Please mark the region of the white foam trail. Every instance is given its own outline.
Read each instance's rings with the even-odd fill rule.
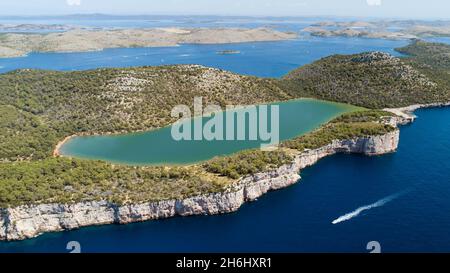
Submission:
[[[384,198],[372,204],[360,207],[355,210],[340,217],[332,221],[332,224],[337,224],[342,222],[347,221],[358,216],[359,215],[364,211],[383,206],[389,202],[390,202],[398,198],[406,193],[407,192],[401,192]]]

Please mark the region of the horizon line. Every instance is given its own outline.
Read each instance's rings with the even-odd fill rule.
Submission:
[[[4,18],[6,17],[13,18],[17,18],[50,17],[59,17],[82,16],[100,16],[123,17],[163,16],[168,17],[206,17],[210,16],[215,17],[236,17],[259,18],[321,18],[319,17],[328,18],[346,18],[369,19],[407,20],[427,20],[446,21],[450,21],[450,17],[446,18],[442,17],[414,17],[392,16],[369,16],[347,15],[331,15],[327,14],[307,15],[263,15],[265,14],[257,15],[229,14],[181,14],[147,13],[148,14],[140,13],[117,14],[115,13],[101,13],[94,12],[90,13],[72,13],[50,14],[21,14],[23,15],[15,14],[0,14],[0,18]]]

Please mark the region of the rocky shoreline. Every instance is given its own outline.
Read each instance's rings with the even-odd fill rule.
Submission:
[[[88,226],[111,224],[124,224],[179,216],[208,215],[223,214],[237,211],[244,203],[253,201],[270,191],[287,187],[297,183],[301,178],[299,174],[301,170],[316,163],[323,158],[338,153],[356,153],[372,156],[395,152],[398,146],[400,134],[399,128],[393,131],[383,135],[362,137],[344,140],[336,140],[326,146],[296,154],[292,162],[269,172],[260,173],[242,178],[223,192],[197,196],[180,200],[170,200],[137,204],[118,205],[104,201],[95,201],[72,204],[49,204],[29,205],[12,208],[6,208],[0,209],[0,240],[22,240],[36,237],[44,233],[76,229]],[[418,108],[449,106],[450,103],[435,103],[437,104],[417,105],[394,109],[384,109],[399,115],[384,122],[395,127],[415,121],[415,116],[411,113]]]
[[[396,124],[404,125],[405,123],[404,122],[408,123],[413,122],[416,118],[416,116],[412,113],[415,111],[419,109],[425,108],[446,107],[450,106],[450,102],[439,102],[441,103],[420,104],[411,105],[406,107],[396,108],[386,108],[382,110],[390,112],[400,117],[405,121],[403,122],[400,121]]]
[[[388,112],[395,114],[395,116],[391,117],[387,120],[383,122],[394,127],[398,127],[404,125],[412,123],[416,120],[417,116],[414,113],[416,110],[424,108],[433,108],[448,107],[450,106],[450,102],[438,102],[440,103],[418,104],[412,105],[404,107],[394,108],[386,108],[382,110]]]

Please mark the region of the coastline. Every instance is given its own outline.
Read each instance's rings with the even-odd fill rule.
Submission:
[[[382,110],[389,112],[390,112],[404,119],[403,123],[400,122],[397,124],[404,125],[408,123],[414,122],[417,117],[414,115],[414,111],[424,108],[446,107],[450,106],[450,102],[438,102],[440,103],[421,104],[417,104],[404,107],[394,108],[386,108]]]
[[[52,157],[63,157],[60,151],[63,146],[69,141],[74,138],[78,137],[97,136],[118,136],[124,134],[136,134],[149,132],[173,126],[171,124],[160,127],[133,131],[129,132],[128,131],[108,132],[102,133],[94,132],[90,132],[92,133],[87,132],[76,134],[71,135],[66,137],[62,140],[57,143],[52,153]],[[354,109],[351,111],[356,111],[356,109],[364,109],[363,107],[355,106],[349,104],[337,102],[329,101],[320,99],[305,97],[297,98],[279,101],[269,102],[256,105],[274,105],[293,102],[298,101],[319,101],[325,103],[342,106],[343,107],[350,107]],[[248,106],[240,106],[234,109],[239,109],[239,107],[244,108]],[[191,118],[198,118],[198,116],[194,116],[196,117]]]
[[[450,103],[434,103],[436,104],[416,105],[389,110],[402,112],[405,116],[392,117],[385,122],[398,128],[394,131],[383,135],[371,136],[342,140],[335,140],[331,143],[316,149],[297,153],[291,163],[282,166],[274,170],[243,177],[223,192],[201,195],[179,200],[168,200],[137,204],[118,205],[104,201],[96,201],[71,204],[48,204],[28,205],[11,208],[0,209],[0,240],[10,241],[27,239],[36,237],[44,233],[76,229],[83,227],[110,224],[124,224],[179,216],[208,215],[223,214],[237,211],[244,203],[254,201],[261,196],[271,191],[288,187],[299,182],[301,170],[316,163],[322,158],[339,153],[354,153],[372,156],[396,152],[401,134],[398,125],[404,125],[412,122],[416,119],[411,113],[416,109],[428,107],[440,107],[449,106]]]

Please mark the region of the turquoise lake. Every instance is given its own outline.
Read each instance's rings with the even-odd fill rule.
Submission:
[[[272,132],[270,126],[271,116],[266,114],[268,122],[259,124],[258,120],[264,115],[258,115],[257,120],[250,121],[249,116],[245,115],[245,140],[226,140],[224,129],[223,140],[183,140],[176,141],[172,136],[172,126],[152,131],[120,135],[90,136],[75,137],[66,142],[60,149],[61,155],[89,159],[98,159],[116,163],[135,165],[178,164],[187,164],[207,160],[216,156],[227,155],[243,150],[257,148],[269,142],[261,140],[259,133],[256,139],[252,140],[249,133],[249,124],[255,124],[255,128],[260,129],[260,125],[268,127],[268,132]],[[277,137],[280,141],[290,139],[307,133],[317,128],[321,125],[346,112],[353,111],[359,108],[348,105],[310,99],[301,99],[267,105],[268,114],[274,105],[278,106],[279,116],[279,131]],[[237,139],[237,122],[239,118],[236,114],[234,125],[235,139]],[[205,117],[201,119],[205,125],[212,118]],[[234,114],[239,112],[244,113],[242,109],[229,112]],[[187,121],[186,126],[192,127],[193,122]],[[257,106],[258,111],[262,106]],[[226,123],[224,118],[224,128]]]

